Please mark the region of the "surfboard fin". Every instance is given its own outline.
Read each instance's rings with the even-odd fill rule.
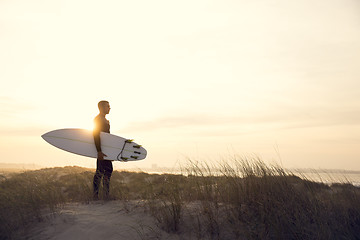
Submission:
[[[129,143],[133,142],[133,139],[128,139],[124,142]]]
[[[138,156],[131,156],[131,158],[136,159],[138,159]]]
[[[121,157],[121,159],[125,161],[129,159],[130,158],[125,157]]]
[[[133,147],[138,149],[141,148],[142,145],[134,145]]]
[[[134,151],[134,153],[139,154],[141,154],[141,152]]]

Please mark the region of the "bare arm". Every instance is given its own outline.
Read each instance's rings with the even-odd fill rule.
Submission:
[[[97,131],[96,129],[93,131],[94,141],[96,148],[97,152],[102,152],[101,147],[100,132],[101,131]]]
[[[104,157],[108,156],[106,155],[102,152],[101,146],[100,131],[100,129],[98,123],[95,123],[95,127],[93,131],[93,133],[94,141],[97,152],[97,159],[102,160],[104,160]]]

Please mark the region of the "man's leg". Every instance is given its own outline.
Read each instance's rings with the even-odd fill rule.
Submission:
[[[104,175],[103,182],[104,198],[104,199],[108,199],[109,197],[109,193],[110,181],[110,177],[106,175]]]
[[[97,160],[97,167],[93,180],[93,195],[94,199],[98,199],[98,195],[100,182],[103,175],[103,172],[101,164],[99,160]]]
[[[112,174],[113,169],[112,162],[110,161],[106,161],[105,159],[104,164],[104,175],[103,182],[104,198],[106,199],[110,198],[109,197],[110,179]]]
[[[94,199],[98,199],[99,186],[101,179],[101,173],[100,175],[99,171],[96,171],[94,176],[93,183],[93,195]]]

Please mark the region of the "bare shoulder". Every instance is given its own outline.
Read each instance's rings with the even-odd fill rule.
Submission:
[[[106,121],[105,117],[104,117],[99,114],[100,115],[98,115],[94,118],[94,122],[100,122],[98,123],[105,122]]]
[[[97,125],[109,125],[109,121],[103,116],[99,114],[100,115],[97,115],[94,119],[94,123]]]

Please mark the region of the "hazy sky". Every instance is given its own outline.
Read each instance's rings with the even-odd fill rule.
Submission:
[[[0,163],[32,163],[45,166],[77,165],[95,168],[95,160],[61,151],[44,142],[40,136],[47,131],[62,128],[92,128],[92,121],[97,113],[97,101],[104,99],[109,100],[112,108],[109,117],[112,133],[134,139],[148,150],[148,159],[134,163],[114,163],[116,170],[126,166],[147,167],[153,164],[171,167],[189,157],[201,161],[227,160],[230,155],[259,155],[265,162],[281,161],[284,167],[360,169],[360,0],[289,0],[187,1],[156,0],[152,1],[27,0],[1,0],[0,5]]]

